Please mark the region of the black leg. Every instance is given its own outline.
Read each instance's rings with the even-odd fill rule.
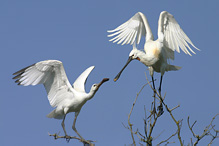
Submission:
[[[153,87],[155,91],[155,85],[153,75],[152,77]]]
[[[160,97],[161,95],[161,88],[163,76],[161,74],[160,82],[159,91]]]
[[[153,110],[153,114],[155,117],[156,111],[156,97],[155,99],[156,94],[155,85],[153,75],[152,77],[151,75],[153,84],[154,92],[154,97],[153,95],[154,99],[154,105],[153,103],[154,107]]]
[[[160,105],[157,107],[158,111],[158,116],[160,116],[164,113],[163,108],[162,101],[160,101]],[[161,95],[161,88],[163,76],[161,75],[160,81],[159,92],[161,98],[162,98]]]

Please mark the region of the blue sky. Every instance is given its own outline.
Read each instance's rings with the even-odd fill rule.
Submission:
[[[107,37],[107,30],[112,29],[126,21],[139,11],[145,14],[148,20],[155,38],[157,38],[157,25],[160,12],[164,10],[170,12],[193,42],[201,51],[191,57],[182,53],[176,53],[173,65],[183,66],[181,70],[176,72],[169,72],[164,75],[162,90],[163,94],[166,93],[166,102],[170,107],[181,106],[173,112],[177,119],[183,119],[183,124],[181,136],[185,144],[189,143],[192,135],[188,128],[186,120],[189,115],[192,121],[198,120],[194,131],[200,135],[213,116],[219,113],[218,79],[219,29],[218,9],[219,1],[208,2],[200,0],[192,0],[177,1],[167,0],[163,1],[135,0],[120,1],[116,0],[107,1],[99,0],[85,1],[61,0],[40,0],[36,1],[22,0],[1,0],[0,5],[0,44],[1,52],[0,56],[1,74],[0,80],[1,93],[0,112],[1,116],[0,125],[0,146],[15,146],[21,145],[25,146],[72,145],[83,145],[73,140],[68,143],[62,139],[56,140],[48,136],[48,132],[53,133],[61,132],[60,136],[64,134],[61,126],[61,121],[47,118],[46,115],[53,110],[47,99],[46,91],[42,85],[24,87],[16,85],[12,79],[12,73],[22,68],[42,60],[55,59],[62,61],[67,75],[71,84],[87,68],[92,65],[96,66],[87,81],[86,90],[89,91],[92,84],[100,82],[105,77],[112,79],[102,86],[93,99],[87,102],[79,114],[76,125],[77,129],[84,138],[95,140],[97,146],[120,145],[128,145],[132,143],[129,131],[123,127],[122,123],[127,124],[127,118],[136,94],[146,82],[145,71],[149,77],[148,69],[138,61],[131,62],[117,82],[112,82],[115,76],[125,63],[132,48],[129,44],[124,46],[111,43]],[[131,118],[134,128],[143,131],[144,105],[149,110],[152,99],[152,90],[147,86],[139,96]],[[163,132],[154,142],[154,144],[165,139],[175,132],[176,128],[169,115],[166,111],[158,122],[153,134],[154,138]],[[66,117],[66,130],[72,136],[76,135],[71,128],[75,114],[71,113]],[[199,145],[206,145],[211,139],[204,138]],[[156,85],[159,85],[160,74],[155,73]],[[215,140],[214,145],[219,145],[219,140]],[[170,141],[174,141],[178,144],[177,137]],[[139,142],[137,136],[135,141]]]

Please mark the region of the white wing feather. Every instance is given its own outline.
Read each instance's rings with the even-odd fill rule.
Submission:
[[[192,42],[184,32],[179,25],[173,16],[169,13],[165,11],[162,11],[160,15],[158,25],[158,39],[164,42],[165,49],[171,49],[172,51],[176,51],[180,53],[180,47],[185,54],[189,54],[191,57],[191,52],[195,54],[195,52],[190,48],[189,44],[195,48],[195,49],[199,50]]]
[[[150,28],[147,20],[145,16],[140,12],[139,12],[134,15],[134,16],[124,23],[119,26],[113,30],[109,30],[108,32],[113,34],[108,35],[108,37],[114,37],[108,41],[113,41],[113,43],[117,42],[117,44],[121,44],[121,42],[123,46],[125,44],[129,44],[133,45],[134,43],[139,44],[142,37],[142,36],[146,36],[146,40],[150,40],[149,39],[153,40],[153,35]]]
[[[30,85],[44,84],[44,86],[46,90],[48,95],[48,99],[52,107],[55,107],[63,101],[68,98],[72,98],[73,97],[72,88],[69,82],[64,69],[62,62],[61,62],[57,60],[45,60],[47,61],[42,61],[27,67],[13,74],[13,75],[17,75],[12,79],[17,79],[15,82],[19,85],[27,86]]]
[[[87,68],[75,81],[73,85],[74,89],[81,92],[85,92],[85,87],[86,81],[89,75],[94,68],[94,66],[90,66],[92,67]]]

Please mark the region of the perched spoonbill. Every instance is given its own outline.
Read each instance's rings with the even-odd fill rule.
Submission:
[[[83,141],[84,139],[78,132],[75,127],[77,117],[82,107],[88,100],[92,99],[95,94],[103,83],[109,80],[108,78],[104,78],[101,82],[97,84],[93,84],[91,88],[89,93],[85,93],[85,84],[88,76],[94,68],[94,65],[88,68],[77,78],[72,87],[67,78],[62,62],[57,60],[45,60],[47,61],[42,61],[29,66],[18,71],[12,75],[17,75],[12,78],[18,80],[14,81],[20,85],[26,86],[31,85],[43,84],[46,90],[48,95],[48,99],[52,107],[57,107],[52,112],[47,115],[48,118],[63,119],[62,124],[61,124],[65,134],[66,140],[69,137],[66,132],[64,123],[66,115],[71,112],[75,112],[74,122],[72,128]]]
[[[199,50],[192,42],[180,27],[174,17],[169,13],[163,10],[160,14],[158,25],[158,39],[154,41],[154,38],[147,19],[143,13],[139,12],[137,13],[131,18],[126,22],[119,26],[113,30],[109,30],[108,32],[113,34],[108,35],[108,37],[114,37],[109,41],[117,42],[117,44],[123,43],[121,45],[128,44],[133,45],[133,50],[130,52],[128,61],[122,69],[114,79],[114,81],[117,81],[123,71],[126,67],[132,60],[137,59],[149,68],[149,72],[152,78],[154,90],[155,88],[153,75],[154,71],[162,73],[161,74],[159,91],[161,94],[161,87],[163,74],[167,71],[173,71],[178,70],[182,67],[171,65],[166,61],[170,59],[174,61],[174,51],[180,52],[180,48],[185,54],[189,54],[191,56],[191,52],[195,54],[195,52],[190,48],[189,44],[195,48],[195,49]],[[136,48],[136,44],[139,44],[142,36],[146,36],[145,37],[144,51],[139,50]]]

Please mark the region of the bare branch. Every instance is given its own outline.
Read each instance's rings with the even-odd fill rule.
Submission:
[[[194,124],[195,126],[196,121],[191,125],[193,126],[190,126],[189,117],[187,119],[188,124],[189,128],[193,135],[196,139],[195,144],[194,142],[193,146],[196,146],[201,139],[206,136],[211,136],[212,138],[208,145],[209,146],[211,145],[216,138],[219,138],[218,134],[219,132],[218,130],[214,129],[215,125],[212,125],[214,120],[215,120],[215,119],[219,114],[219,113],[215,115],[212,119],[209,125],[208,124],[204,130],[204,132],[200,135],[202,136],[200,136],[196,134],[195,133],[193,130]],[[211,133],[212,129],[215,133],[214,135],[212,134]],[[192,140],[191,141],[192,143]]]
[[[49,136],[53,136],[55,140],[58,139],[62,138],[61,139],[63,138],[64,140],[65,138],[68,143],[71,139],[75,139],[78,140],[84,144],[84,146],[94,146],[96,145],[90,142],[95,142],[97,141],[92,141],[90,140],[86,141],[78,137],[74,136],[59,136],[59,132],[57,135],[57,133],[53,134],[48,133]]]
[[[187,120],[188,126],[194,137],[200,137],[194,133],[193,128],[194,124],[195,125],[197,121],[195,121],[192,125],[192,126],[190,126],[190,122],[189,121],[190,117],[188,116]]]
[[[158,144],[156,145],[159,146],[163,143],[167,142],[178,133],[178,130],[168,138],[166,140],[162,141]]]
[[[137,94],[132,106],[130,112],[128,116],[128,123],[129,127],[125,127],[130,130],[133,143],[134,146],[136,146],[136,141],[135,143],[134,135],[132,135],[136,132],[133,132],[133,127],[132,129],[133,125],[130,121],[130,118],[134,107],[136,103],[138,97],[141,92],[146,85],[148,85],[148,83],[144,85],[143,85],[139,92]]]
[[[169,110],[171,111],[171,112],[177,108],[181,106],[179,105],[177,105],[177,106]]]
[[[161,133],[156,137],[152,137],[152,134],[157,122],[159,117],[163,114],[163,105],[176,125],[177,127],[176,132],[175,132],[166,139],[157,144],[159,145],[158,146],[162,144],[168,145],[166,144],[176,143],[174,142],[175,141],[171,142],[170,141],[171,138],[177,135],[178,140],[181,146],[183,146],[184,141],[183,141],[181,137],[182,119],[181,120],[177,120],[174,116],[172,112],[179,107],[181,106],[179,105],[176,106],[171,109],[168,106],[164,101],[166,94],[162,97],[157,90],[152,87],[151,83],[148,79],[146,73],[145,73],[147,84],[143,85],[143,86],[137,94],[135,99],[132,105],[130,112],[128,116],[128,127],[123,124],[125,128],[129,129],[130,130],[133,143],[132,145],[136,146],[136,143],[134,138],[134,134],[143,142],[148,146],[152,146],[152,141],[153,141],[163,133]],[[147,118],[146,112],[146,108],[144,107],[145,114],[144,123],[144,134],[141,134],[138,130],[138,128],[136,132],[133,131],[133,125],[130,121],[130,118],[138,97],[141,92],[146,85],[149,85],[154,92],[153,96],[153,100],[151,103],[150,115]],[[205,136],[207,135],[212,137],[212,138],[208,145],[210,146],[216,138],[219,138],[219,130],[215,130],[215,125],[212,124],[215,119],[219,114],[216,114],[212,119],[210,123],[204,130],[204,131],[201,136],[197,135],[193,130],[194,125],[195,127],[196,121],[192,123],[192,126],[189,122],[189,116],[187,120],[189,128],[196,140],[193,145],[192,137],[191,140],[191,145],[196,146],[201,139]],[[156,103],[157,105],[159,101],[160,105],[159,105],[156,110]]]

